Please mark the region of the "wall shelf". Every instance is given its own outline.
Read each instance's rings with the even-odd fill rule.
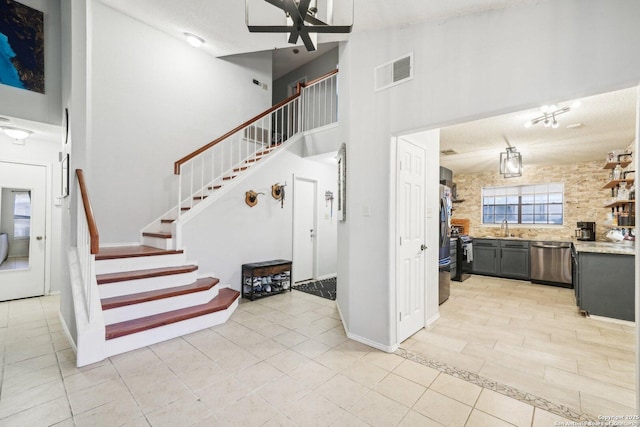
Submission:
[[[607,162],[604,167],[604,169],[613,169],[617,166],[619,165],[622,168],[624,168],[628,166],[633,161],[629,160],[623,160],[625,161],[611,162]]]
[[[634,183],[634,178],[630,178],[626,179],[612,180],[606,184],[603,188],[604,189],[609,189],[618,187],[621,183],[625,183],[628,186]]]
[[[625,206],[629,204],[634,204],[635,202],[635,200],[620,200],[616,201],[606,205],[605,208],[612,208]]]

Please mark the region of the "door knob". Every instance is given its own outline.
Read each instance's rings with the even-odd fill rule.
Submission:
[[[43,236],[37,236],[36,239],[38,240],[42,240],[43,238]]]
[[[425,251],[423,250],[427,249],[427,246],[423,244],[421,244],[420,249],[421,251]]]

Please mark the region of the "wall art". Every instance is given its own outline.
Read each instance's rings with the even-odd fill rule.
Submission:
[[[44,13],[13,0],[0,0],[0,83],[19,88],[44,94],[45,90],[44,30]]]

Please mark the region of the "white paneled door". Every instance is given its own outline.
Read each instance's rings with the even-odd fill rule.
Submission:
[[[425,326],[425,210],[426,158],[426,150],[421,146],[402,140],[398,140],[397,153],[396,206],[397,223],[396,264],[397,330],[397,338],[399,344]]]
[[[42,166],[4,162],[0,162],[0,232],[6,235],[2,238],[8,243],[7,258],[0,265],[0,301],[43,295],[45,286],[45,266],[46,218],[46,167]]]
[[[296,178],[294,185],[294,215],[293,246],[293,278],[294,282],[298,282],[308,280],[314,278],[315,262],[316,232],[316,204],[317,182],[301,178]]]

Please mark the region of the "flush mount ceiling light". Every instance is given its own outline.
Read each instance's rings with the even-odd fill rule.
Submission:
[[[558,116],[566,113],[576,108],[580,107],[581,104],[580,101],[575,101],[569,106],[564,107],[560,108],[557,104],[547,105],[543,105],[540,109],[542,115],[526,122],[525,122],[524,126],[528,128],[541,122],[545,127],[558,128],[559,126],[557,119]]]
[[[198,48],[202,46],[205,42],[202,38],[190,33],[185,32],[184,35],[190,45],[196,48]]]
[[[249,32],[280,33],[289,33],[288,43],[296,44],[299,38],[302,39],[307,51],[316,51],[316,43],[312,39],[310,33],[351,33],[353,22],[349,25],[331,25],[330,23],[333,19],[334,9],[343,6],[343,4],[334,4],[333,0],[326,0],[326,10],[318,11],[318,0],[264,0],[265,2],[282,10],[286,16],[288,25],[282,25],[283,21],[268,25],[250,23],[250,2],[257,6],[254,0],[245,0],[245,21]],[[318,18],[321,13],[327,17],[323,17],[324,21]],[[353,17],[353,9],[350,16]]]
[[[0,127],[6,135],[12,138],[17,141],[23,140],[27,138],[33,132],[29,130],[12,127],[7,126],[3,126],[1,127]]]
[[[505,152],[500,153],[500,174],[502,174],[504,178],[509,178],[518,177],[522,176],[523,169],[522,164],[522,157],[515,147],[508,146]]]

